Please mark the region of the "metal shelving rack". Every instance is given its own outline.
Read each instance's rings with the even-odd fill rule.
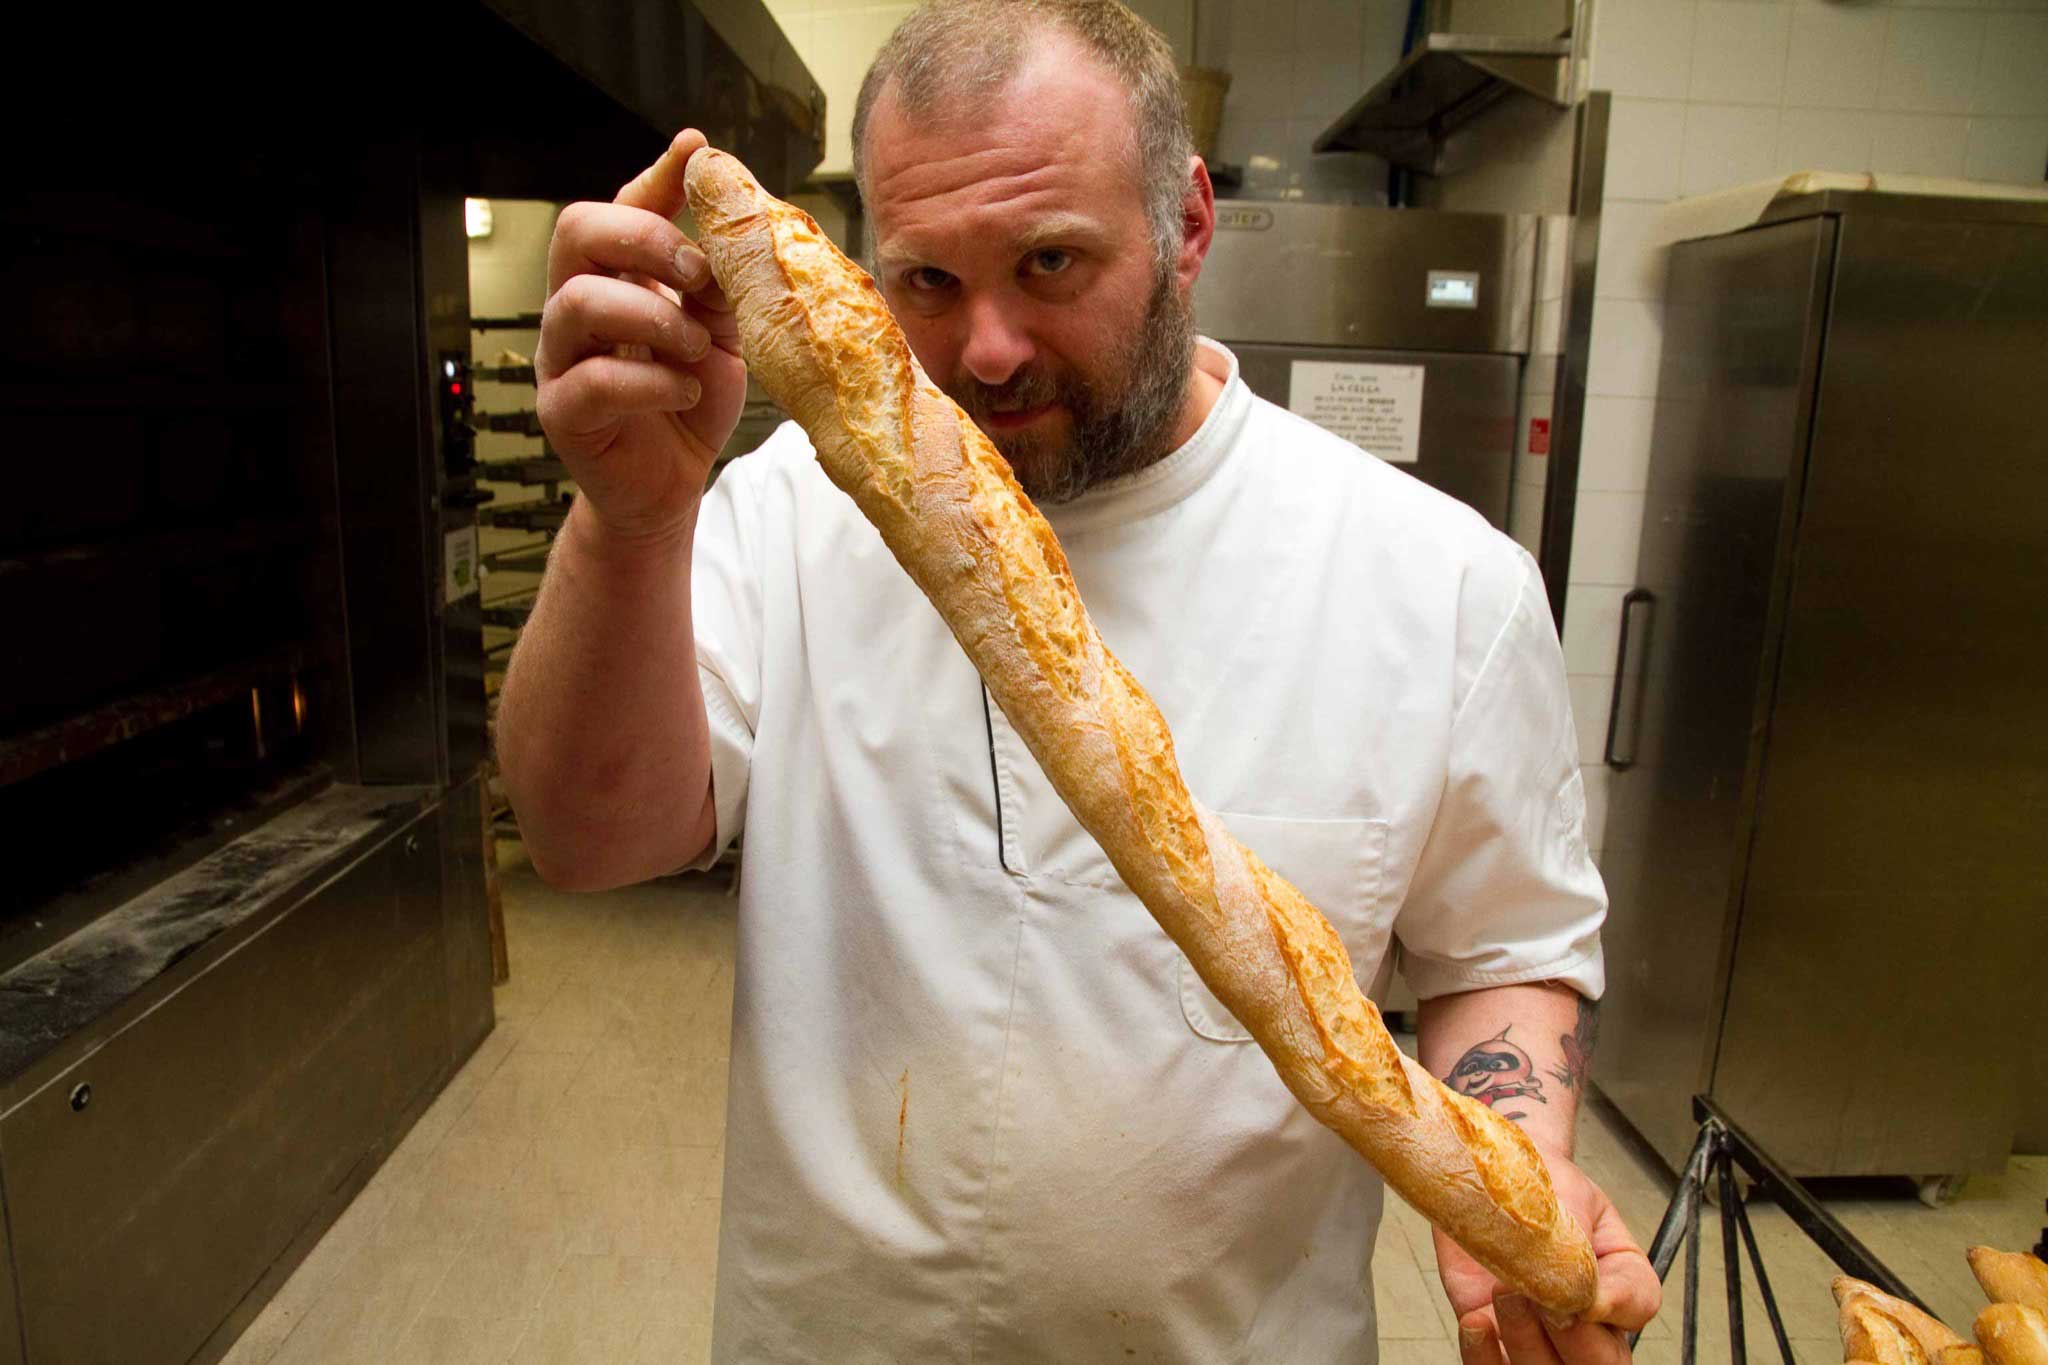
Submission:
[[[487,551],[478,556],[484,576],[480,612],[485,631],[485,687],[488,724],[494,729],[497,700],[507,662],[533,607],[538,584],[492,594],[492,575],[539,575],[573,501],[576,487],[559,455],[547,446],[534,405],[527,401],[516,407],[476,410],[472,424],[477,433],[528,438],[541,442],[537,450],[480,459],[475,471],[480,482],[506,489],[540,489],[540,498],[514,502],[486,501],[477,510],[479,529],[530,532],[536,539]],[[712,481],[731,459],[758,446],[785,418],[784,412],[752,381],[737,427],[711,470]],[[472,382],[537,387],[535,368],[530,359],[503,351],[489,363],[474,357],[469,371]],[[484,766],[487,830],[516,838],[517,822],[498,782],[495,761],[487,755]],[[531,331],[539,329],[542,316],[537,312],[470,318],[473,335],[493,331]],[[737,862],[737,848],[726,852],[721,864]]]
[[[476,411],[472,423],[477,433],[516,437],[541,442],[538,449],[480,459],[476,477],[502,494],[512,490],[540,489],[540,498],[506,503],[492,501],[478,508],[479,529],[530,532],[535,538],[519,544],[498,547],[479,556],[484,578],[480,613],[485,632],[485,685],[488,722],[494,729],[497,700],[507,662],[532,609],[538,582],[492,592],[495,576],[538,575],[568,512],[575,488],[561,459],[547,446],[531,396],[525,401]],[[489,360],[475,355],[469,372],[473,382],[533,388],[538,382],[532,360],[505,350]],[[497,780],[495,761],[486,758],[486,828],[516,838],[516,820]],[[496,331],[535,331],[542,319],[538,311],[504,316],[472,316],[472,335]]]

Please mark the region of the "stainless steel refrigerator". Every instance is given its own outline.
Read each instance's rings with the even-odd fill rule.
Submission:
[[[1246,384],[1262,397],[1302,414],[1482,512],[1497,528],[1507,529],[1522,369],[1529,347],[1538,218],[1289,202],[1225,201],[1217,204],[1217,230],[1194,295],[1196,326],[1237,354]]]
[[[1610,981],[1598,1081],[1623,1114],[1674,1165],[1694,1136],[1687,1097],[1708,1090],[1773,1155],[1799,1175],[1885,1174],[1930,1179],[2001,1168],[2039,1081],[2048,1032],[2048,407],[2048,204],[1829,192],[1776,202],[1756,227],[1674,248],[1638,587],[1626,600],[1607,762],[1613,770],[1603,868],[1614,904],[1606,939]]]

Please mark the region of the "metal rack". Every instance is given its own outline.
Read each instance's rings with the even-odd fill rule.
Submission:
[[[1781,1208],[1794,1225],[1844,1272],[1925,1310],[1927,1305],[1814,1198],[1801,1183],[1765,1152],[1706,1095],[1693,1096],[1693,1117],[1702,1125],[1674,1195],[1648,1251],[1659,1280],[1665,1278],[1683,1246],[1686,1253],[1680,1344],[1682,1365],[1697,1361],[1701,1204],[1711,1190],[1719,1207],[1731,1360],[1746,1361],[1740,1244],[1746,1251],[1779,1353],[1786,1365],[1794,1365],[1794,1357],[1737,1181],[1737,1170]],[[1639,1332],[1627,1338],[1633,1348]]]
[[[509,505],[486,505],[478,509],[479,524],[487,527],[543,532],[551,535],[559,531],[566,519],[570,503],[566,495],[555,501],[541,501]]]

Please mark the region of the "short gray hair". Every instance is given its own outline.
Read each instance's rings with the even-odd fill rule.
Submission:
[[[877,99],[891,81],[902,110],[911,117],[929,117],[942,106],[993,94],[1014,76],[1024,61],[1027,37],[1050,26],[1066,33],[1111,70],[1126,90],[1135,135],[1132,155],[1139,174],[1147,219],[1160,261],[1170,260],[1179,243],[1192,146],[1176,59],[1164,35],[1117,0],[932,0],[906,18],[881,48],[862,83],[855,105],[851,133],[855,177],[865,198],[864,136]]]

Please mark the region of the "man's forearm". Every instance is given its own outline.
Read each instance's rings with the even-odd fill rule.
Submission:
[[[567,519],[505,680],[498,713],[497,745],[503,777],[536,868],[551,882],[578,889],[595,889],[659,876],[700,853],[712,837],[709,733],[697,675],[691,618],[689,564],[696,517],[661,539],[627,543],[609,537],[578,503]]]
[[[1577,1111],[1597,1033],[1597,1005],[1563,984],[1546,982],[1491,988],[1422,1001],[1418,1026],[1418,1054],[1423,1065],[1455,1090],[1520,1123],[1539,1147],[1568,1157],[1573,1149]]]

